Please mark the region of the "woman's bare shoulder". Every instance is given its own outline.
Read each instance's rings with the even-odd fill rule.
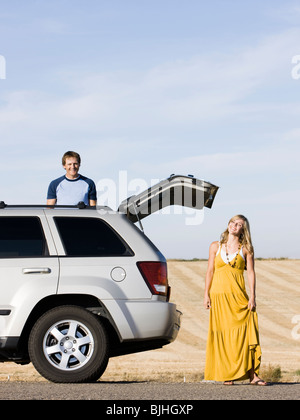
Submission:
[[[210,246],[210,250],[215,251],[217,251],[219,247],[219,241],[215,241],[211,243]]]
[[[252,255],[247,246],[243,246],[243,253],[246,258],[248,255],[251,256],[252,256]]]

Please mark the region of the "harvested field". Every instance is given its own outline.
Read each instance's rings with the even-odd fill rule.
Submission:
[[[106,381],[160,381],[167,382],[176,381],[197,382],[202,380],[205,362],[205,352],[209,313],[203,306],[204,279],[207,265],[207,261],[180,261],[170,260],[168,263],[169,281],[172,288],[171,299],[183,313],[181,330],[176,341],[170,345],[158,350],[130,355],[111,359],[107,369],[101,380]],[[280,365],[283,376],[282,380],[296,382],[300,380],[300,260],[256,260],[257,284],[257,306],[262,352],[262,368],[268,368],[270,364],[275,367]],[[20,366],[13,363],[1,363],[0,381],[45,381],[35,370],[32,365]]]

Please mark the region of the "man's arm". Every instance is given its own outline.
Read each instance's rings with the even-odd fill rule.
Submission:
[[[47,199],[47,205],[51,206],[56,204],[56,201],[58,200],[54,199]]]
[[[57,197],[56,190],[59,183],[64,178],[62,177],[57,179],[56,179],[51,182],[50,182],[47,193],[47,205],[55,205],[57,201]]]
[[[96,187],[94,181],[90,180],[89,181],[89,205],[92,206],[96,206],[97,202],[97,194]]]

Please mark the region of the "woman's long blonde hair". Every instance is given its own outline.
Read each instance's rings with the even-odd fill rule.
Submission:
[[[239,242],[253,255],[254,253],[254,249],[252,243],[250,229],[249,221],[248,220],[245,216],[241,215],[236,215],[229,220],[228,225],[232,222],[238,219],[242,219],[244,222],[243,231],[240,236],[239,238]],[[221,235],[220,241],[220,245],[227,243],[229,233],[227,228]]]

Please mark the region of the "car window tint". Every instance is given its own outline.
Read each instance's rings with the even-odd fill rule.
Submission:
[[[123,239],[107,223],[100,219],[84,217],[55,217],[54,219],[62,240],[66,254],[69,256],[120,256],[133,255],[132,251]]]
[[[0,217],[0,258],[27,257],[32,257],[48,255],[48,251],[39,217]]]

